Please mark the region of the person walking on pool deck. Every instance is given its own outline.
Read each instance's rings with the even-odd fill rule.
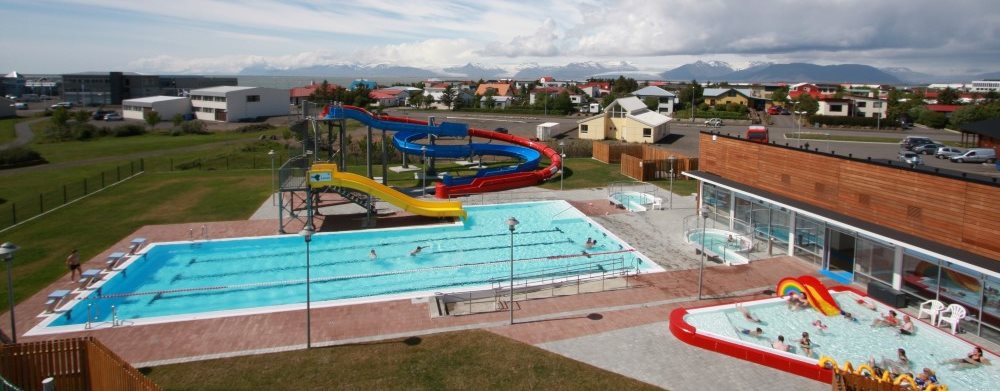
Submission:
[[[66,264],[71,272],[71,282],[77,281],[78,275],[82,278],[82,273],[80,269],[80,259],[79,254],[77,249],[73,249],[71,253],[66,260]]]

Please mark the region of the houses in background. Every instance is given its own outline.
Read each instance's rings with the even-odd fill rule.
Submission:
[[[674,107],[677,102],[677,96],[673,93],[656,86],[647,86],[631,93],[632,95],[644,101],[647,99],[654,99],[658,102],[656,111],[667,116],[672,116]]]
[[[617,99],[604,109],[603,113],[578,121],[578,139],[599,140],[610,139],[640,143],[654,143],[670,134],[669,124],[670,118],[648,108],[644,102],[637,97],[632,96]]]
[[[143,120],[147,113],[156,111],[162,120],[167,120],[172,118],[178,114],[188,118],[192,110],[191,99],[187,97],[167,96],[152,96],[143,98],[127,99],[122,101],[122,117],[128,119]]]

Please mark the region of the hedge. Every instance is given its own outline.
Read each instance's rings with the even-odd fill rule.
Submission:
[[[22,147],[16,147],[4,150],[0,150],[0,168],[13,168],[48,163],[37,151]]]
[[[832,116],[820,115],[813,115],[808,117],[809,124],[818,123],[822,125],[841,126],[850,126],[875,127],[879,125],[879,120],[875,118],[867,117]],[[888,125],[888,121],[881,121],[883,126]]]

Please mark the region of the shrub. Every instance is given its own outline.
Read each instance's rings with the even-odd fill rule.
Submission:
[[[72,126],[71,131],[74,139],[82,141],[91,139],[96,137],[100,137],[99,130],[96,126],[89,123],[77,123]]]
[[[112,133],[114,137],[126,137],[142,135],[146,133],[144,126],[133,124],[127,124],[113,129]]]
[[[183,123],[180,128],[183,134],[208,134],[207,128],[204,122],[199,120],[194,120]]]
[[[258,132],[262,132],[276,128],[272,125],[267,123],[261,124],[243,125],[235,130],[241,133]]]
[[[0,150],[0,167],[7,168],[21,167],[25,166],[48,163],[37,151],[22,147],[16,147],[4,150]]]
[[[879,125],[878,119],[869,117],[851,117],[835,116],[813,115],[808,117],[808,121],[811,123],[818,123],[823,125],[840,126],[854,126],[871,127],[873,128]],[[888,121],[881,121],[884,123]]]

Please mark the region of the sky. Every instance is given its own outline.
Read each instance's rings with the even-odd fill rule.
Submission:
[[[823,65],[857,63],[881,67],[902,67],[938,75],[1000,72],[1000,3],[996,0],[657,0],[450,1],[436,0],[273,1],[257,0],[0,0],[0,37],[0,70],[32,74],[114,70],[153,73],[234,74],[249,66],[282,69],[341,63],[406,65],[435,70],[471,62],[515,69],[522,64],[563,65],[572,62],[629,63],[644,71],[661,72],[693,61],[724,61],[739,67],[752,62],[806,62]]]

